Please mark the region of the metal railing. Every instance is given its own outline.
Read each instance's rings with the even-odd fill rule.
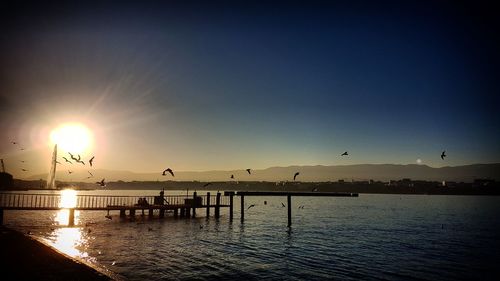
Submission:
[[[59,194],[36,194],[14,193],[0,193],[0,208],[16,208],[39,209],[64,208],[87,209],[100,209],[112,207],[122,207],[127,206],[131,207],[138,206],[143,206],[147,209],[148,205],[162,205],[161,197],[157,196],[119,196],[97,195],[77,195],[73,197],[64,198]],[[178,195],[168,195],[164,197],[164,204],[173,205],[183,205],[191,203],[194,196]],[[229,205],[229,196],[220,195],[220,205]],[[211,195],[209,201],[211,206],[216,206],[216,194]],[[202,205],[207,205],[207,195],[197,195],[201,200]],[[145,199],[148,204],[138,204]]]

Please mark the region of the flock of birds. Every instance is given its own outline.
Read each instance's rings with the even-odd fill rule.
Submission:
[[[76,163],[80,164],[85,165],[85,160],[84,162],[79,154],[75,155],[69,152],[68,153],[71,160],[63,156],[62,158],[65,160],[65,163],[73,164],[72,159]],[[167,168],[162,171],[162,176],[167,176],[167,173],[174,177],[176,176],[171,168]],[[95,183],[101,186],[105,188],[106,184],[104,177],[101,181]],[[93,156],[88,160],[88,164],[92,167],[95,156]],[[295,172],[293,176],[294,182],[300,174],[300,172]],[[440,156],[442,160],[447,156],[445,149]],[[88,179],[92,178],[95,176],[88,170],[89,176],[85,178]],[[344,156],[349,156],[348,150],[339,155]],[[252,170],[249,168],[247,168],[246,171],[250,176],[252,174]],[[235,179],[234,174],[230,174],[230,179]],[[19,143],[15,141],[10,142],[15,145],[19,145]],[[27,172],[28,170],[24,168],[20,168],[23,172]],[[68,169],[68,173],[71,174],[74,172]],[[212,183],[207,183],[203,186],[206,187]],[[20,146],[20,150],[24,150],[26,149]],[[62,163],[56,160],[57,165]],[[27,161],[21,160],[22,163],[25,163]],[[249,208],[253,207],[252,204]],[[312,191],[318,191],[313,189]]]
[[[74,154],[70,152],[68,152],[70,160],[67,157],[63,156],[60,158],[64,159],[65,163],[68,163],[72,165],[75,163],[80,163],[78,164],[86,165],[84,160],[83,160],[79,154]],[[96,184],[100,185],[100,186],[105,188],[106,184],[104,177],[101,181],[97,181]],[[96,156],[92,156],[88,161],[89,166],[93,168],[93,162]],[[84,179],[89,179],[94,177],[93,173],[91,171],[87,170],[87,171],[89,175]],[[10,142],[14,145],[19,145],[19,143],[15,141]],[[68,174],[72,174],[75,172],[69,169],[68,170]],[[27,172],[28,170],[23,167],[23,168],[20,169],[24,172]],[[62,165],[62,163],[56,160],[56,164],[58,164]],[[24,164],[27,162],[24,160],[19,161]],[[20,150],[25,150],[24,148],[20,148]]]

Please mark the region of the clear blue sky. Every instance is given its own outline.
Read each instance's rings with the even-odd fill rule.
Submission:
[[[180,170],[237,169],[309,164],[414,163],[418,159],[431,166],[455,165],[498,162],[500,158],[499,105],[499,32],[498,9],[487,2],[467,1],[302,1],[168,1],[127,3],[110,1],[63,4],[49,1],[36,5],[6,4],[2,10],[0,105],[1,155],[17,171],[21,159],[30,159],[32,172],[47,172],[50,147],[43,141],[52,128],[69,121],[82,122],[94,132],[95,145],[88,155],[98,155],[100,168],[139,171],[159,171],[168,166]],[[11,144],[13,139],[27,148],[22,152]],[[439,156],[446,149],[448,156],[444,162]],[[349,157],[339,157],[343,151],[349,151]]]

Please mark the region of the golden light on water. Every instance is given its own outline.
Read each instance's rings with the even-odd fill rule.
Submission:
[[[70,189],[66,189],[61,191],[61,200],[59,206],[61,208],[72,208],[76,207],[77,203],[77,192],[74,190]]]
[[[86,152],[91,148],[93,141],[93,135],[91,131],[84,125],[79,123],[66,123],[53,130],[50,134],[51,145],[57,144],[59,148],[65,151],[73,153],[80,153],[82,154]]]
[[[83,245],[85,241],[82,236],[82,232],[80,228],[59,228],[54,231],[54,236],[55,240],[49,241],[51,245],[60,251],[68,255],[75,257],[84,258],[88,256],[87,253],[79,250]]]

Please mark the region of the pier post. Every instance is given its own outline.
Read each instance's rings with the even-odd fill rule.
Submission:
[[[206,210],[206,217],[208,218],[210,215],[210,192],[207,192]]]
[[[130,209],[129,212],[130,217],[131,216],[135,216],[135,209]]]
[[[219,192],[217,192],[216,197],[216,202],[215,213],[215,217],[217,220],[220,216],[220,205],[221,193]]]
[[[186,209],[186,217],[189,218],[190,216],[191,210],[190,209],[192,208],[188,207]]]
[[[240,199],[241,206],[241,220],[243,223],[244,219],[244,195],[242,195],[240,196],[241,200]]]
[[[177,218],[178,217],[178,213],[179,209],[177,208],[175,208],[174,211],[174,217]]]
[[[125,209],[120,209],[120,213],[119,216],[121,217],[125,217],[126,216],[125,211]]]
[[[288,215],[288,225],[286,226],[291,227],[291,221],[292,223],[291,218],[291,195],[287,195]]]
[[[229,200],[230,198],[229,214],[229,218],[231,222],[233,219],[233,193],[231,193],[230,196]]]
[[[180,217],[183,218],[185,214],[185,208],[180,208]]]
[[[151,219],[153,216],[153,212],[155,211],[151,208],[149,208],[149,213],[148,214]]]
[[[193,192],[192,210],[192,217],[195,218],[196,214],[196,204],[197,192],[195,192],[197,191]]]
[[[70,209],[69,210],[69,217],[68,226],[74,226],[74,209],[72,208]]]

